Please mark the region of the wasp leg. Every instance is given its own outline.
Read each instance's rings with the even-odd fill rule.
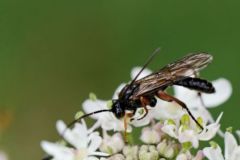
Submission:
[[[143,116],[137,119],[138,120],[140,120],[146,117],[148,113],[147,105],[149,105],[149,103],[150,103],[148,98],[142,96],[141,98],[140,96],[140,100],[143,108],[144,108],[145,112]]]
[[[124,120],[124,139],[126,143],[127,141],[127,122],[128,118],[130,118],[135,114],[131,113],[125,113]]]
[[[132,113],[132,117],[135,115],[137,109],[134,109]],[[133,121],[135,119],[133,118],[131,118],[130,121]]]
[[[190,116],[194,121],[202,130],[204,129],[201,124],[197,121],[188,108],[185,103],[184,103],[178,99],[170,95],[169,95],[166,93],[162,91],[158,91],[158,92],[157,94],[159,98],[165,101],[171,102],[175,102],[181,106],[182,108],[186,109],[186,110]]]

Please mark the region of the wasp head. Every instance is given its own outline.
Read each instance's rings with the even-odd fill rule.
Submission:
[[[119,100],[113,100],[112,111],[117,118],[121,118],[125,115],[125,111],[124,106]]]

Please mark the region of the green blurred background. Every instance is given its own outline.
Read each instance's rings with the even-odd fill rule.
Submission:
[[[61,119],[68,121],[72,120],[75,113],[81,109],[81,103],[88,97],[89,91],[97,94],[99,98],[110,99],[116,87],[122,82],[128,81],[131,68],[137,65],[141,65],[152,51],[158,47],[162,46],[162,51],[150,66],[151,69],[158,69],[162,66],[190,52],[203,51],[211,53],[214,57],[214,62],[207,69],[202,72],[202,76],[211,80],[221,77],[226,77],[232,82],[234,92],[230,100],[219,108],[210,109],[215,117],[223,110],[222,129],[230,125],[236,128],[240,128],[239,113],[240,91],[239,74],[240,62],[240,20],[240,1],[236,0],[187,0],[183,1],[175,0],[151,0],[145,1],[113,0],[109,1],[103,0],[87,0],[59,1],[1,0],[0,5],[0,112],[1,132],[0,147],[9,154],[10,159],[24,160],[29,159],[40,159],[44,154],[39,145],[42,139],[54,140],[58,137],[55,127],[56,120]]]

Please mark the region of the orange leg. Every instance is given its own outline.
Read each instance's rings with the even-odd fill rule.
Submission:
[[[124,139],[126,143],[127,141],[127,123],[129,117],[130,119],[133,115],[133,113],[125,113],[124,120]]]
[[[185,103],[184,103],[178,99],[170,95],[169,95],[163,91],[159,91],[157,94],[159,98],[165,101],[171,102],[175,102],[181,106],[182,108],[186,109],[186,110],[190,116],[201,129],[203,130],[203,128],[201,124],[197,121],[188,108]]]
[[[143,116],[137,119],[138,120],[140,120],[146,117],[148,113],[147,105],[149,105],[149,100],[145,97],[140,97],[140,99],[143,109],[144,107],[145,112]]]

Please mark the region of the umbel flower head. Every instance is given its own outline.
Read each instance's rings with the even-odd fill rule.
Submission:
[[[100,146],[102,142],[102,138],[100,137],[98,132],[92,132],[87,129],[86,124],[84,120],[82,120],[82,123],[76,123],[73,129],[68,129],[65,131],[66,127],[65,123],[62,121],[58,121],[57,124],[57,128],[60,134],[62,134],[65,130],[64,138],[72,147],[65,146],[60,143],[53,143],[45,141],[42,141],[41,144],[42,148],[50,155],[51,155],[57,160],[76,160],[91,159],[93,160],[97,158],[94,156],[108,156],[108,154],[106,153],[100,152],[96,150],[100,147]]]
[[[198,92],[181,87],[173,87],[175,97],[184,101],[198,121],[204,127],[203,131],[178,104],[163,101],[157,98],[157,105],[153,108],[149,107],[149,112],[144,119],[136,120],[144,114],[144,109],[139,108],[134,116],[134,120],[127,122],[128,141],[132,143],[125,143],[123,136],[124,126],[124,119],[118,119],[110,112],[105,112],[98,114],[94,114],[90,116],[96,122],[88,129],[84,120],[74,125],[72,129],[66,129],[66,124],[62,121],[57,121],[57,129],[60,135],[64,132],[63,136],[64,140],[60,142],[54,142],[42,141],[41,146],[46,153],[52,156],[54,160],[143,160],[165,160],[169,159],[186,160],[201,160],[205,158],[212,160],[222,156],[221,150],[219,146],[213,146],[205,148],[200,148],[201,141],[209,141],[213,139],[218,131],[221,135],[220,128],[220,120],[224,113],[220,113],[216,121],[206,108],[216,107],[225,102],[230,97],[232,90],[230,82],[223,78],[221,78],[212,82],[216,90],[215,94],[202,94],[202,99],[199,97]],[[98,99],[96,95],[90,94],[89,98],[83,102],[83,109],[87,114],[97,110],[110,109],[112,105],[111,101]],[[237,145],[233,139],[231,134],[227,132],[224,135],[225,145],[229,149],[225,149],[225,159],[231,160],[239,154]],[[126,84],[121,84],[116,90],[112,99],[116,99],[118,94]],[[130,74],[133,78],[139,71],[140,67],[135,67]],[[135,128],[139,128],[141,131],[140,137],[133,136]],[[151,70],[145,69],[139,78],[150,74]],[[135,140],[130,140],[132,136]],[[213,155],[219,155],[214,157]]]

